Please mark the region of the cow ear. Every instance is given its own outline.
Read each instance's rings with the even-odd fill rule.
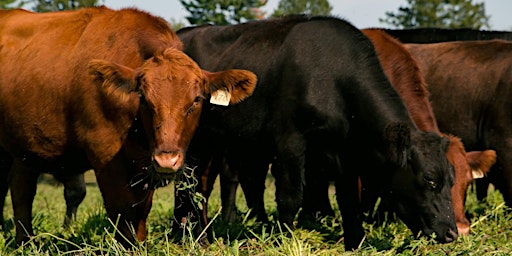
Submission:
[[[226,105],[239,103],[252,94],[256,86],[257,78],[255,74],[249,71],[232,69],[218,72],[213,72],[203,71],[206,82],[206,86],[205,90],[212,98],[215,104],[215,98],[223,98],[227,100],[225,104],[218,102],[216,104]]]
[[[473,178],[474,179],[482,178],[489,172],[491,167],[496,163],[497,156],[495,150],[486,150],[484,151],[472,151],[466,153],[466,158],[471,169]]]
[[[410,128],[406,124],[400,123],[394,123],[386,126],[384,133],[384,138],[385,144],[388,150],[388,156],[392,162],[400,166],[401,167],[405,167],[407,163],[411,141]]]
[[[136,89],[135,70],[125,66],[104,60],[90,60],[88,67],[89,72],[93,77],[94,81],[98,84],[101,84],[108,94],[112,93],[117,94],[123,94],[134,91]]]

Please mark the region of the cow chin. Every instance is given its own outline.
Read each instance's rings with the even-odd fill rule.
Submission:
[[[174,170],[176,169],[161,167],[160,165],[156,164],[155,165],[155,171],[160,174],[166,175],[170,175],[175,174],[178,170],[179,169]]]
[[[170,170],[166,168],[159,167],[158,164],[154,163],[149,169],[150,173],[149,178],[150,176],[149,186],[154,189],[166,186],[176,179],[177,171]]]

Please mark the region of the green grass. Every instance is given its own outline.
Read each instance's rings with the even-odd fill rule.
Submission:
[[[267,178],[267,191],[265,195],[266,209],[270,216],[271,224],[265,225],[246,219],[247,207],[240,190],[237,195],[237,205],[240,210],[238,222],[229,226],[221,224],[219,220],[220,201],[218,182],[210,199],[209,214],[214,220],[211,227],[214,233],[214,240],[208,246],[201,246],[189,233],[177,238],[171,227],[171,222],[173,215],[173,192],[172,185],[158,189],[155,194],[153,207],[148,220],[148,236],[145,242],[127,251],[113,238],[115,233],[115,224],[107,220],[100,193],[96,185],[92,173],[88,173],[87,196],[78,210],[77,221],[68,229],[62,228],[65,211],[62,186],[47,180],[40,182],[34,204],[34,214],[33,223],[36,236],[27,244],[19,248],[14,246],[14,234],[10,197],[7,198],[4,213],[7,223],[4,231],[0,233],[0,255],[189,255],[362,255],[510,255],[512,251],[512,243],[508,243],[512,236],[512,227],[511,214],[507,214],[501,194],[491,189],[488,199],[484,202],[477,202],[474,192],[468,193],[467,208],[471,216],[472,228],[470,234],[450,244],[439,244],[428,238],[415,239],[402,222],[387,222],[382,226],[365,225],[367,235],[360,248],[353,252],[344,252],[340,217],[319,219],[316,228],[321,231],[298,229],[291,231],[275,222],[276,205],[273,197],[274,190],[272,177]],[[330,192],[334,203],[334,191]]]

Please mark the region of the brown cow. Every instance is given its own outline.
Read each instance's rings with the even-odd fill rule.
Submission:
[[[120,237],[125,236],[131,242],[146,239],[145,222],[150,209],[154,186],[160,183],[159,179],[172,175],[183,166],[184,155],[198,122],[204,100],[219,90],[222,95],[230,94],[230,100],[221,104],[235,104],[253,93],[256,82],[255,74],[244,70],[230,70],[211,73],[200,69],[196,63],[181,51],[182,43],[164,20],[135,9],[113,10],[104,7],[39,14],[22,10],[0,11],[0,146],[14,158],[9,178],[16,226],[16,241],[20,243],[27,240],[33,233],[31,222],[32,203],[36,190],[37,175],[42,171],[62,176],[79,174],[91,168],[95,171],[108,216],[119,224]],[[130,230],[132,224],[135,229],[134,236]]]
[[[498,158],[487,177],[503,195],[507,207],[512,207],[512,131],[511,127],[512,123],[510,112],[512,105],[511,97],[512,93],[512,42],[501,40],[490,40],[486,41],[463,41],[426,44],[404,44],[417,60],[418,64],[428,83],[431,94],[430,98],[440,127],[444,130],[457,134],[464,142],[466,148],[476,150],[485,147],[491,147],[497,152]]]
[[[486,173],[496,161],[496,152],[492,150],[470,152],[467,154],[461,141],[458,137],[441,133],[436,122],[435,116],[429,101],[429,94],[426,83],[416,62],[410,53],[400,42],[381,30],[377,29],[363,29],[362,31],[372,42],[375,48],[384,71],[392,84],[401,96],[417,126],[422,130],[435,132],[441,135],[448,136],[450,140],[450,145],[447,154],[448,159],[455,169],[455,182],[451,189],[452,199],[456,222],[459,234],[467,234],[469,231],[469,222],[465,216],[464,207],[467,189],[473,178],[471,170],[478,171]]]

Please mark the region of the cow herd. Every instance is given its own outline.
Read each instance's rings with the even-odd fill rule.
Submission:
[[[32,206],[39,173],[51,173],[64,184],[67,209],[65,224],[69,224],[86,193],[82,174],[89,169],[94,170],[109,218],[117,219],[120,215],[118,239],[126,245],[146,237],[146,220],[151,208],[154,190],[188,171],[195,181],[184,189],[175,190],[174,223],[197,222],[194,234],[200,235],[208,223],[207,203],[215,178],[220,175],[223,222],[236,221],[235,191],[241,185],[252,216],[263,222],[269,221],[264,206],[265,181],[269,168],[276,181],[276,199],[279,221],[290,226],[318,215],[332,215],[327,186],[333,181],[343,222],[344,245],[347,250],[356,249],[364,238],[365,212],[371,210],[378,199],[383,200],[379,211],[393,211],[415,234],[434,235],[439,242],[452,242],[460,235],[469,233],[470,224],[464,210],[466,192],[475,177],[485,176],[504,196],[507,205],[512,205],[512,168],[505,164],[512,161],[512,120],[509,116],[512,66],[506,55],[512,48],[512,43],[502,40],[475,41],[508,36],[500,32],[484,38],[465,34],[464,41],[438,43],[434,36],[424,36],[427,32],[371,29],[359,29],[340,18],[296,15],[223,26],[208,25],[184,28],[174,33],[164,20],[135,9],[110,10],[103,6],[72,11],[38,14],[22,10],[0,10],[0,208],[10,188],[16,226],[16,243],[21,244],[32,236]],[[206,199],[200,211],[190,194],[201,192]],[[442,31],[445,38],[458,38],[447,31]],[[402,38],[417,39],[415,32],[425,41],[408,41]],[[478,186],[484,192],[486,182]]]

